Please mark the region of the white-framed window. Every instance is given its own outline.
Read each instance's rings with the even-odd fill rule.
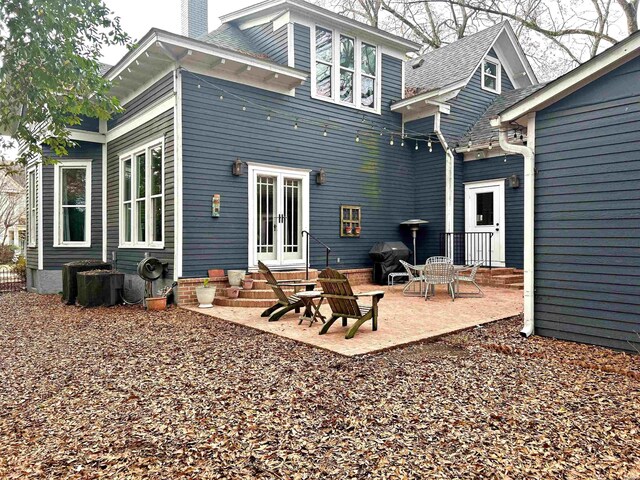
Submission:
[[[135,149],[120,156],[120,196],[120,223],[119,227],[120,235],[120,248],[164,248],[164,139],[159,139]]]
[[[54,167],[54,247],[91,247],[91,160],[61,160]]]
[[[356,37],[344,34],[334,29],[319,26],[315,26],[312,30],[312,46],[311,50],[312,60],[312,80],[311,93],[313,98],[324,100],[380,114],[381,91],[380,84],[380,68],[381,62],[380,49],[376,46],[365,42]]]
[[[483,89],[495,93],[500,94],[501,90],[501,66],[498,60],[491,57],[488,57],[483,60],[482,67],[482,78],[481,80]]]
[[[36,169],[34,168],[28,171],[28,200],[27,211],[28,219],[27,242],[28,246],[32,248],[36,246],[37,242],[37,187],[36,180],[37,182]]]

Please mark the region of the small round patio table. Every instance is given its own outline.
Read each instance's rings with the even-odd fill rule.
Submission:
[[[317,321],[322,321],[323,325],[325,322],[325,317],[320,312],[320,308],[324,300],[322,296],[323,291],[314,290],[310,291],[305,291],[296,293],[305,306],[305,310],[303,314],[300,318],[299,325],[306,320],[310,321],[309,326],[311,326]]]

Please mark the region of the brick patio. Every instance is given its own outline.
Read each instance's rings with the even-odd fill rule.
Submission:
[[[267,318],[260,318],[262,308],[243,308],[215,306],[209,309],[200,309],[196,306],[184,306],[184,308],[213,317],[278,335],[348,356],[362,355],[407,344],[436,338],[440,336],[520,314],[523,309],[523,300],[522,291],[512,289],[489,287],[483,287],[485,298],[462,297],[453,302],[444,289],[438,290],[435,298],[428,301],[418,297],[404,297],[401,292],[401,287],[383,287],[376,285],[361,285],[353,290],[359,291],[384,290],[385,294],[379,305],[379,328],[377,332],[372,332],[370,321],[363,325],[353,339],[348,340],[344,338],[347,329],[342,327],[340,321],[336,322],[325,336],[318,335],[321,325],[317,323],[310,327],[307,322],[297,325],[301,314],[289,313],[276,322],[268,322]],[[321,310],[326,317],[330,314],[330,308],[324,304]],[[468,288],[462,287],[464,292]]]

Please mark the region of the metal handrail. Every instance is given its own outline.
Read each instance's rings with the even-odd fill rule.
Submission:
[[[493,232],[447,232],[440,234],[440,251],[441,255],[449,257],[455,262],[462,262],[470,264],[480,261],[487,267],[491,269],[493,265],[492,252]]]
[[[306,267],[306,280],[309,280],[310,251],[310,244],[309,237],[325,248],[326,258],[326,267],[329,268],[329,256],[331,251],[330,247],[306,230],[302,230],[302,235],[307,235],[307,239],[306,244],[307,248]]]

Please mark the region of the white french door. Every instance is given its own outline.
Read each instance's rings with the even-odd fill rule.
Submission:
[[[505,266],[505,179],[482,182],[465,183],[465,232],[480,234],[478,235],[467,235],[465,243],[467,263],[478,260],[484,260],[487,264],[489,247],[487,241],[488,236],[483,234],[492,233],[490,248],[491,265],[496,267]]]
[[[309,171],[282,169],[267,166],[249,165],[249,268],[256,267],[258,260],[274,268],[299,267],[305,265],[306,255],[302,231],[308,230],[309,208]]]

